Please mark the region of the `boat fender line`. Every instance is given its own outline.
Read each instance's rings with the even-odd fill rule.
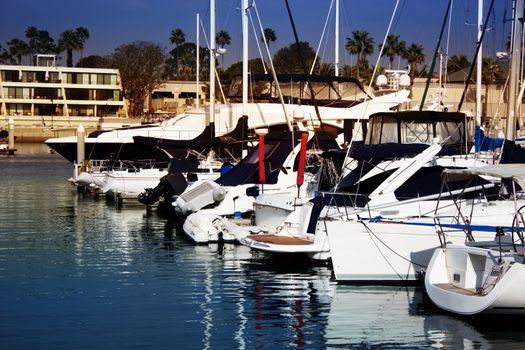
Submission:
[[[361,222],[369,234],[370,235],[374,236],[377,240],[389,250],[396,255],[406,261],[412,264],[423,268],[427,268],[429,266],[417,263],[411,260],[406,258],[398,253],[389,246],[376,235],[368,226],[364,221],[361,221]]]
[[[93,169],[93,165],[91,160],[83,160],[80,167],[80,172],[84,172],[86,171],[90,173],[92,173]]]

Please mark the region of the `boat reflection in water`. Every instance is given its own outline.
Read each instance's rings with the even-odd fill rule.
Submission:
[[[78,194],[66,180],[70,175],[70,164],[57,155],[44,154],[36,156],[20,153],[15,157],[0,157],[4,201],[0,201],[0,260],[1,300],[0,336],[8,348],[32,349],[37,348],[70,349],[116,348],[181,349],[240,349],[402,348],[448,347],[452,348],[525,347],[521,321],[504,322],[498,317],[477,322],[443,313],[424,300],[422,289],[401,287],[380,287],[336,285],[330,267],[297,263],[297,256],[292,260],[279,260],[238,245],[215,245],[195,246],[182,232],[179,224],[146,214],[143,209],[120,209],[90,195]]]

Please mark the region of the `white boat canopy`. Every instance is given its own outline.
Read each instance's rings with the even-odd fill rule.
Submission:
[[[444,181],[458,181],[467,179],[474,176],[487,176],[504,179],[511,179],[519,184],[523,188],[525,188],[525,164],[521,163],[516,163],[514,164],[507,164],[489,165],[475,168],[457,169],[445,169],[442,176]]]

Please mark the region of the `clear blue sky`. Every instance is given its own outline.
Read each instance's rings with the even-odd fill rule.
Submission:
[[[158,43],[169,51],[173,46],[168,42],[171,29],[180,28],[186,33],[186,41],[195,41],[195,13],[200,13],[205,29],[209,30],[209,0],[91,0],[87,1],[73,0],[12,0],[2,2],[2,17],[0,35],[0,43],[4,48],[6,42],[13,38],[25,39],[24,33],[27,26],[35,26],[39,29],[48,31],[56,41],[62,31],[82,26],[87,27],[91,35],[85,46],[84,55],[95,54],[108,54],[121,44],[137,40],[146,40]],[[434,51],[448,0],[401,0],[392,31],[408,43],[416,42],[424,45],[427,62]],[[353,62],[344,49],[344,43],[353,30],[367,30],[375,40],[376,53],[370,58],[374,63],[378,53],[377,44],[382,43],[396,0],[341,0],[340,56],[342,64]],[[465,25],[466,21],[473,23],[477,22],[477,0],[454,0],[453,5],[449,50],[450,54],[463,53],[471,59],[475,48],[476,27]],[[289,0],[300,40],[309,41],[313,49],[317,48],[331,0]],[[258,0],[257,4],[264,27],[269,27],[275,30],[278,40],[270,45],[272,51],[292,43],[294,39],[284,0]],[[217,0],[217,30],[227,30],[233,39],[226,56],[226,65],[241,60],[241,30],[239,6],[241,0]],[[495,11],[488,23],[493,28],[486,36],[484,54],[494,56],[495,52],[504,50],[507,33],[510,29],[510,22],[504,25],[503,20],[505,9],[507,19],[511,16],[511,0],[495,0]],[[321,51],[324,61],[333,61],[333,17],[331,29]],[[252,39],[250,57],[258,57],[255,44]],[[491,0],[484,0],[486,13]],[[205,46],[202,38],[201,45]],[[253,35],[250,29],[251,40]]]

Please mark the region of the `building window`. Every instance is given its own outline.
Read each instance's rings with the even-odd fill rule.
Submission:
[[[31,92],[31,88],[13,87],[9,87],[4,89],[4,93],[5,93],[7,89],[7,96],[5,97],[12,99],[27,99],[32,98]]]
[[[69,109],[68,109],[70,117],[71,116],[85,116],[90,117],[94,116],[94,106],[89,106],[73,105],[69,105]]]
[[[36,72],[28,71],[22,71],[22,82],[32,82],[36,81]]]
[[[61,82],[59,77],[59,73],[57,72],[49,72],[49,82],[52,83],[59,83]]]
[[[97,100],[102,101],[108,101],[108,100],[112,101],[113,99],[113,91],[111,90],[97,90],[96,95],[97,93]]]
[[[113,80],[115,81],[115,85],[116,83],[116,76],[111,74],[97,74],[97,85],[111,85]],[[114,76],[115,76],[115,78],[111,77]]]
[[[5,70],[7,71],[2,71],[2,80],[5,82],[21,82],[20,71],[16,70]]]
[[[90,98],[90,90],[84,89],[66,89],[65,91],[66,95],[66,99],[75,100],[89,100]]]
[[[22,116],[20,115],[31,115],[31,105],[29,104],[15,103],[6,103],[7,113],[10,115]]]
[[[61,90],[56,88],[34,88],[34,92],[33,94],[34,98],[39,99],[60,99],[62,98],[61,94]]]
[[[72,73],[63,73],[63,75],[65,79],[65,83],[70,84],[74,83],[73,82],[73,77]]]

